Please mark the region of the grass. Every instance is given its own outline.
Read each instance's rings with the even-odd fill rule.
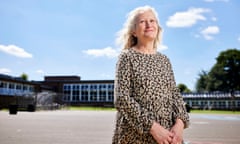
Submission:
[[[198,114],[240,114],[240,111],[233,111],[219,110],[191,110],[190,114],[191,113]]]
[[[95,107],[81,106],[71,106],[67,109],[72,110],[80,110],[95,111],[115,111],[116,109],[115,108],[107,107]]]
[[[234,111],[218,110],[191,110],[191,113],[198,114],[240,114],[240,111]],[[71,106],[67,109],[72,110],[80,110],[95,111],[116,111],[116,109],[114,108],[98,107],[95,107],[81,106],[82,107],[76,106]]]
[[[116,109],[114,108],[98,107],[94,107],[82,106],[78,107],[80,106],[71,106],[67,108],[70,110],[80,110],[95,111],[116,111]],[[215,110],[191,110],[191,113],[198,114],[240,114],[240,111],[234,111],[236,112],[231,111]]]

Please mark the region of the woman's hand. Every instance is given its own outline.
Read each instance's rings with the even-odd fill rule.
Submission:
[[[171,144],[182,144],[183,138],[183,134],[184,124],[181,119],[177,119],[175,124],[174,125],[171,129],[170,131],[173,133],[173,138]]]
[[[150,132],[151,134],[158,144],[171,144],[172,142],[172,141],[174,134],[161,126],[161,125],[156,122],[154,122],[151,128]]]

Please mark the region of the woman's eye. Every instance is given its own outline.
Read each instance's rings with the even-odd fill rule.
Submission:
[[[156,21],[154,20],[150,20],[151,23],[154,23]]]

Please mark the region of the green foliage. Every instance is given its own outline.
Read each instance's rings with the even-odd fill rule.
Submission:
[[[196,85],[196,90],[199,92],[204,92],[208,89],[207,88],[208,83],[207,83],[209,78],[208,75],[209,74],[205,71],[203,71],[199,74],[199,78]]]
[[[182,94],[182,92],[186,93],[190,93],[192,91],[189,89],[188,88],[185,84],[180,83],[180,84],[177,85],[177,86]]]
[[[26,81],[28,80],[28,75],[24,73],[20,76],[23,80],[27,80]]]
[[[234,49],[230,49],[220,53],[218,57],[216,58],[217,62],[216,63],[212,68],[209,73],[203,71],[199,74],[199,78],[196,85],[196,89],[198,92],[211,91],[217,91],[230,92],[238,90],[240,90],[240,50]]]

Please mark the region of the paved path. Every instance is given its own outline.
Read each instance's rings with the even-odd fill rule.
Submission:
[[[3,144],[110,144],[114,128],[115,112],[111,111],[55,111],[25,112],[20,112],[16,115],[11,115],[7,112],[0,111],[0,143]],[[190,128],[186,129],[184,133],[184,137],[187,144],[240,144],[240,115],[208,115],[190,114],[191,124]]]
[[[191,124],[189,128],[185,130],[185,141],[190,143],[191,144],[240,144],[240,115],[221,115],[217,114],[213,115],[207,114],[190,114],[190,116]]]

